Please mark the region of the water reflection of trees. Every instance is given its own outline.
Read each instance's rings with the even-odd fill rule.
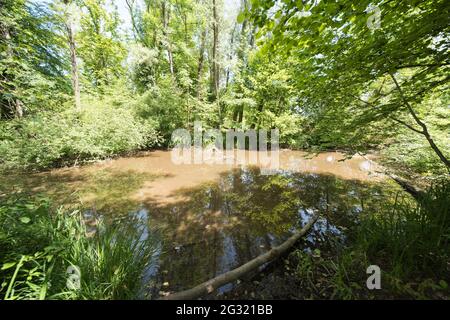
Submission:
[[[302,219],[307,219],[308,213],[319,209],[323,214],[322,231],[337,230],[342,227],[348,227],[352,224],[363,209],[375,210],[379,203],[377,196],[383,194],[381,186],[350,180],[342,180],[330,175],[281,172],[276,175],[261,175],[258,168],[244,168],[223,174],[219,182],[206,184],[193,189],[186,189],[181,192],[188,200],[164,206],[151,206],[150,213],[155,223],[163,227],[165,236],[164,253],[161,257],[160,274],[162,282],[167,281],[171,290],[180,290],[194,285],[242,264],[279,243],[296,227],[302,225]]]
[[[66,206],[81,205],[83,208],[103,214],[113,215],[114,216],[125,215],[130,211],[134,210],[139,207],[140,202],[132,196],[147,182],[167,175],[160,175],[130,170],[120,170],[107,168],[87,167],[70,170],[55,170],[50,172],[46,172],[30,174],[21,174],[5,176],[0,177],[0,193],[10,194],[19,191],[23,191],[33,194],[42,194],[47,196],[53,200],[56,206]]]

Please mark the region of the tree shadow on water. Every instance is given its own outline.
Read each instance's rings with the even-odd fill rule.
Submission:
[[[132,170],[124,170],[108,168],[79,168],[81,169],[57,170],[50,172],[31,174],[22,174],[5,176],[0,179],[0,192],[4,198],[15,193],[38,194],[51,198],[56,206],[73,207],[73,206],[80,207],[104,214],[111,215],[118,215],[125,214],[138,208],[140,204],[140,200],[136,195],[137,191],[143,186],[145,182],[152,181],[159,178],[168,176]]]
[[[330,234],[344,236],[356,221],[362,212],[376,212],[382,201],[394,201],[394,195],[400,189],[377,182],[363,182],[359,180],[344,180],[332,175],[309,173],[295,173],[283,171],[273,175],[261,175],[259,168],[242,168],[223,173],[218,181],[207,183],[196,187],[177,190],[182,200],[164,205],[150,199],[144,204],[154,225],[160,226],[163,236],[163,248],[159,260],[159,272],[155,279],[154,290],[165,290],[176,291],[185,289],[239,266],[282,242],[296,230],[305,224],[314,212],[319,211],[321,216],[308,238],[312,243],[318,239],[326,239]],[[162,283],[167,283],[163,289],[157,285]]]

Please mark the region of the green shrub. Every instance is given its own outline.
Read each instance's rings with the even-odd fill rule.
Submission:
[[[153,87],[149,89],[133,104],[139,117],[143,119],[152,119],[157,125],[157,129],[163,137],[165,142],[169,141],[172,133],[175,129],[185,127],[187,118],[183,114],[184,109],[186,109],[186,102],[181,93],[174,85],[171,79],[167,79],[158,87]]]
[[[70,110],[60,113],[42,113],[22,119],[0,122],[0,166],[11,169],[18,168],[36,168],[40,169],[72,162],[76,160],[82,160],[103,158],[131,151],[154,146],[159,142],[159,136],[156,130],[156,124],[151,120],[144,120],[137,118],[131,109],[123,107],[116,107],[96,102],[79,112]]]

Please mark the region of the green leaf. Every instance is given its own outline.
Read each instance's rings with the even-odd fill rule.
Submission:
[[[246,18],[245,12],[240,12],[237,17],[237,22],[239,23],[243,23]]]
[[[9,263],[4,263],[1,268],[1,270],[5,270],[13,267],[18,263],[15,262],[7,262]]]
[[[26,216],[23,217],[21,217],[20,220],[22,223],[27,224],[32,220],[28,217]]]
[[[325,28],[326,27],[326,23],[322,23],[318,30],[319,30],[319,33],[323,33],[322,32]]]

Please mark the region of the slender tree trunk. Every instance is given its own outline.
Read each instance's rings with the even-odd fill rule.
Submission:
[[[197,96],[198,100],[200,98],[201,88],[202,73],[204,64],[204,55],[206,44],[206,36],[207,32],[206,29],[202,31],[201,42],[199,56],[197,74]]]
[[[242,24],[241,30],[239,38],[239,47],[237,51],[238,57],[239,60],[243,62],[246,67],[246,61],[244,61],[245,57],[245,52],[248,45],[247,36],[247,20],[244,20]],[[246,5],[244,4],[243,4],[244,6]]]
[[[167,48],[168,54],[168,55],[170,70],[171,74],[174,75],[174,65],[173,54],[172,50],[171,43],[168,36],[167,37],[167,44],[168,50]],[[169,24],[170,18],[170,11],[168,11],[167,20],[167,25]]]
[[[235,23],[231,34],[230,41],[230,46],[228,58],[229,62],[231,63],[233,57],[233,53],[234,39],[235,33],[237,26],[237,24]],[[228,88],[230,79],[230,66],[228,66],[226,73],[226,86],[224,87]]]
[[[212,81],[211,85],[213,102],[218,98],[219,84],[219,70],[217,61],[218,55],[218,35],[219,31],[218,24],[217,5],[216,0],[213,0],[213,39],[212,62]]]
[[[14,116],[14,117],[19,118],[23,117],[23,103],[18,97],[14,97],[14,98],[8,101],[8,103],[10,111]],[[8,57],[12,58],[14,54],[13,50],[10,44],[11,38],[10,30],[5,26],[5,28],[2,28],[2,34],[7,43],[6,54]],[[11,90],[11,91],[15,91],[17,89],[14,85]]]
[[[23,116],[23,104],[21,100],[16,98],[14,102],[15,102],[14,105],[15,117],[20,118],[24,117]]]
[[[238,121],[241,125],[243,120],[244,107],[245,106],[241,106],[239,112],[239,116]]]
[[[236,122],[238,118],[239,112],[238,107],[235,107],[233,113],[233,118],[232,116],[233,122]]]
[[[255,120],[256,121],[251,124],[251,129],[255,129],[255,128],[259,129],[261,120],[261,113],[263,112],[264,106],[262,102],[259,102],[257,112],[257,116]]]
[[[138,39],[138,32],[135,21],[134,14],[133,6],[134,4],[134,0],[125,0],[126,5],[127,5],[131,20],[132,27],[133,31],[133,36],[135,41],[139,40]]]
[[[139,30],[137,23],[135,18],[134,9],[135,0],[125,0],[127,6],[130,14],[131,21],[133,32],[133,36],[135,41],[140,41],[143,45],[148,46],[147,42]]]
[[[66,22],[66,27],[70,52],[71,60],[72,85],[74,94],[75,102],[75,106],[76,110],[81,110],[80,94],[79,81],[79,77],[77,59],[76,50],[76,46],[74,38],[73,27],[71,22]]]
[[[187,16],[186,14],[183,10],[183,20],[184,24],[185,40],[186,45],[188,42],[188,33]]]
[[[249,41],[249,44],[252,49],[255,48],[255,38],[256,30],[257,30],[256,26],[252,29]]]
[[[405,97],[401,88],[394,75],[390,73],[390,75],[393,80],[396,87],[399,92],[400,96],[408,110],[408,111],[415,121],[421,128],[421,130],[414,129],[409,126],[406,126],[416,132],[420,133],[420,134],[424,135],[432,149],[436,153],[440,160],[444,163],[448,170],[450,170],[450,160],[446,158],[446,157],[435,143],[432,138],[425,123],[420,120],[412,107]]]
[[[171,75],[174,75],[174,70],[173,57],[171,47],[171,45],[167,31],[169,25],[170,19],[170,9],[166,7],[166,1],[162,1],[162,12],[163,30],[164,42],[165,42],[164,46],[166,47],[168,63],[169,63],[169,68]]]

